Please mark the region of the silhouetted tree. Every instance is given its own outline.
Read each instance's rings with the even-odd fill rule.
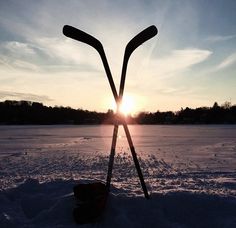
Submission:
[[[115,113],[110,109],[105,113],[98,112],[79,109],[76,110],[69,107],[49,107],[45,106],[41,103],[28,101],[15,101],[7,100],[0,103],[0,124],[114,124],[116,117]],[[125,117],[127,122],[131,124],[137,123],[140,124],[229,124],[236,124],[236,106],[231,104],[229,101],[220,106],[215,102],[212,107],[202,107],[194,109],[186,108],[174,113],[170,111],[164,112],[158,111],[154,113],[148,112],[140,112],[135,118],[130,115]]]

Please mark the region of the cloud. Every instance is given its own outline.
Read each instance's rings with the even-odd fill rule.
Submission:
[[[178,96],[187,96],[191,95],[191,97],[196,96],[194,97],[199,96],[204,94],[206,89],[204,86],[196,86],[196,85],[191,87],[187,86],[177,87],[176,88],[170,87],[163,87],[156,90],[156,92],[159,94],[157,95],[162,95],[169,96],[167,95],[173,96],[171,95]]]
[[[228,67],[234,64],[235,62],[236,64],[236,53],[234,53],[232,54],[226,58],[217,66],[217,70],[223,69]]]
[[[34,55],[35,53],[35,52],[33,48],[30,44],[26,43],[24,43],[16,41],[7,41],[9,42],[5,42],[0,45],[5,47],[4,48],[10,52],[11,53],[17,53],[23,55]]]
[[[123,57],[123,53],[126,43],[137,33],[151,23],[153,23],[153,18],[149,21],[138,19],[143,18],[149,18],[144,9],[145,3],[139,1],[134,4],[122,0],[123,4],[119,2],[104,0],[99,1],[99,4],[95,7],[93,1],[76,1],[70,0],[66,3],[56,4],[56,1],[40,1],[36,3],[30,3],[24,0],[10,5],[5,3],[5,10],[1,9],[2,14],[0,17],[0,29],[3,28],[17,39],[23,40],[30,45],[26,47],[32,48],[38,56],[40,51],[42,55],[35,59],[27,58],[28,62],[37,64],[41,64],[40,68],[51,65],[79,66],[86,67],[85,71],[104,71],[99,55],[93,49],[75,41],[66,38],[62,33],[62,28],[64,24],[69,24],[79,28],[97,37],[103,43],[112,71],[116,72],[120,75],[120,65]],[[155,15],[158,15],[158,20],[155,18],[156,21],[160,21],[159,18],[163,13],[163,6],[156,7],[153,0],[153,6],[158,9],[150,8]],[[11,48],[16,48],[20,45],[12,43]],[[136,10],[131,13],[133,6]],[[27,4],[27,10],[24,9]],[[124,9],[124,3],[126,6]],[[156,13],[160,11],[160,14]]]
[[[60,61],[60,65],[61,63],[68,64],[85,64],[96,65],[98,58],[98,56],[93,49],[91,54],[90,56],[90,52],[92,48],[86,47],[82,44],[79,45],[74,41],[70,39],[66,38],[60,39],[62,38],[53,38],[46,37],[42,38],[38,38],[34,40],[36,46],[37,45],[40,49],[40,50],[44,52],[48,57],[56,59]]]
[[[207,38],[206,37],[206,41],[214,42],[225,41],[226,41],[236,38],[236,34],[232,35],[222,36],[221,35],[211,36]]]
[[[43,95],[39,95],[28,93],[13,92],[5,91],[0,91],[0,99],[17,99],[22,100],[35,101],[39,102],[48,101],[52,101],[52,99],[47,96]]]
[[[2,42],[0,45],[0,53],[1,51],[0,58],[0,64],[1,64],[9,68],[14,68],[28,70],[34,70],[32,71],[38,70],[38,66],[32,62],[37,57],[37,53],[33,45],[26,43],[15,41],[9,41],[7,42]]]
[[[24,69],[29,70],[35,71],[39,69],[37,65],[24,61],[20,60],[15,60],[13,63],[14,66],[20,68]]]
[[[208,50],[194,49],[185,49],[181,50],[173,50],[169,55],[154,61],[155,62],[151,63],[152,66],[157,74],[162,77],[168,76],[182,72],[192,67],[192,66],[204,61],[212,54],[212,52]]]
[[[24,70],[35,71],[39,70],[39,67],[36,65],[27,61],[22,60],[8,57],[9,56],[1,56],[0,54],[0,65],[5,65],[3,66],[7,68],[8,69],[20,69]]]
[[[0,64],[3,65],[9,69],[33,71],[47,72],[51,71],[55,72],[68,71],[77,71],[98,72],[98,66],[102,66],[100,62],[98,64],[98,57],[97,53],[93,53],[89,54],[89,48],[77,45],[75,42],[66,38],[62,39],[56,38],[43,37],[45,38],[36,38],[31,41],[31,43],[12,41],[0,43]]]

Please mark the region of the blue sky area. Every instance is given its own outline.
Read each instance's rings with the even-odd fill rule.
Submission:
[[[103,0],[97,1],[69,0],[65,1],[55,0],[22,1],[0,0],[0,100],[12,99],[17,100],[29,100],[41,102],[48,105],[60,105],[99,111],[105,111],[112,107],[112,94],[99,56],[95,50],[88,46],[65,37],[62,33],[63,25],[68,24],[90,33],[101,41],[105,50],[117,88],[120,78],[124,49],[129,40],[142,30],[150,25],[155,25],[158,29],[158,35],[141,46],[132,55],[128,66],[125,96],[132,98],[133,106],[132,112],[144,111],[169,110],[176,111],[183,107],[212,106],[215,101],[222,105],[226,100],[236,105],[236,0],[188,0],[114,1]]]

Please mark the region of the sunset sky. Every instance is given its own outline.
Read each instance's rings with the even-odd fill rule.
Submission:
[[[68,24],[78,28],[94,36],[102,42],[106,53],[117,88],[119,86],[124,50],[127,43],[138,33],[150,25],[155,25],[158,29],[158,35],[145,43],[132,54],[128,67],[125,94],[134,101],[132,112],[144,111],[169,110],[176,111],[186,107],[212,106],[215,101],[221,104],[228,100],[234,105],[236,101],[236,0],[230,0],[152,0],[148,1],[106,0],[92,1],[72,0],[62,1],[50,0],[39,1],[21,0],[0,0],[0,100],[28,100],[42,102],[47,105],[60,105],[99,111],[106,111],[112,107],[112,95],[100,57],[94,49],[82,43],[69,39],[62,34],[63,25]]]

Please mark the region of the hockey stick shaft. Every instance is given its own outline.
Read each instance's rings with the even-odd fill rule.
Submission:
[[[114,97],[117,104],[118,106],[120,103],[119,99],[112,76],[106,57],[102,44],[97,39],[86,33],[71,26],[66,25],[63,29],[63,34],[71,38],[88,44],[96,49],[99,53],[103,63],[108,80]],[[124,118],[122,118],[122,123],[125,130],[126,135],[129,145],[134,161],[139,177],[144,192],[145,198],[149,198],[146,187],[140,167],[138,161],[134,148],[133,144],[127,124]],[[118,128],[118,124],[116,124],[114,128],[114,136],[115,140],[113,143],[112,142],[114,151],[112,151],[113,160],[114,160],[114,156],[117,137]],[[112,162],[111,166],[111,170],[112,170],[113,162]],[[108,172],[109,174],[109,169]]]
[[[126,74],[129,57],[134,50],[143,43],[157,34],[157,30],[155,26],[151,26],[144,30],[132,39],[128,44],[125,51],[122,69],[120,84],[119,93],[119,97],[117,105],[120,105],[122,100],[124,89]],[[137,157],[135,150],[130,133],[126,124],[123,125],[126,135],[130,148],[131,152],[140,181],[146,198],[149,198],[148,192],[145,184],[143,176]],[[110,188],[110,184],[112,175],[112,171],[114,160],[116,143],[119,124],[118,126],[117,122],[114,126],[112,143],[108,169],[107,180],[107,185],[108,191]]]

